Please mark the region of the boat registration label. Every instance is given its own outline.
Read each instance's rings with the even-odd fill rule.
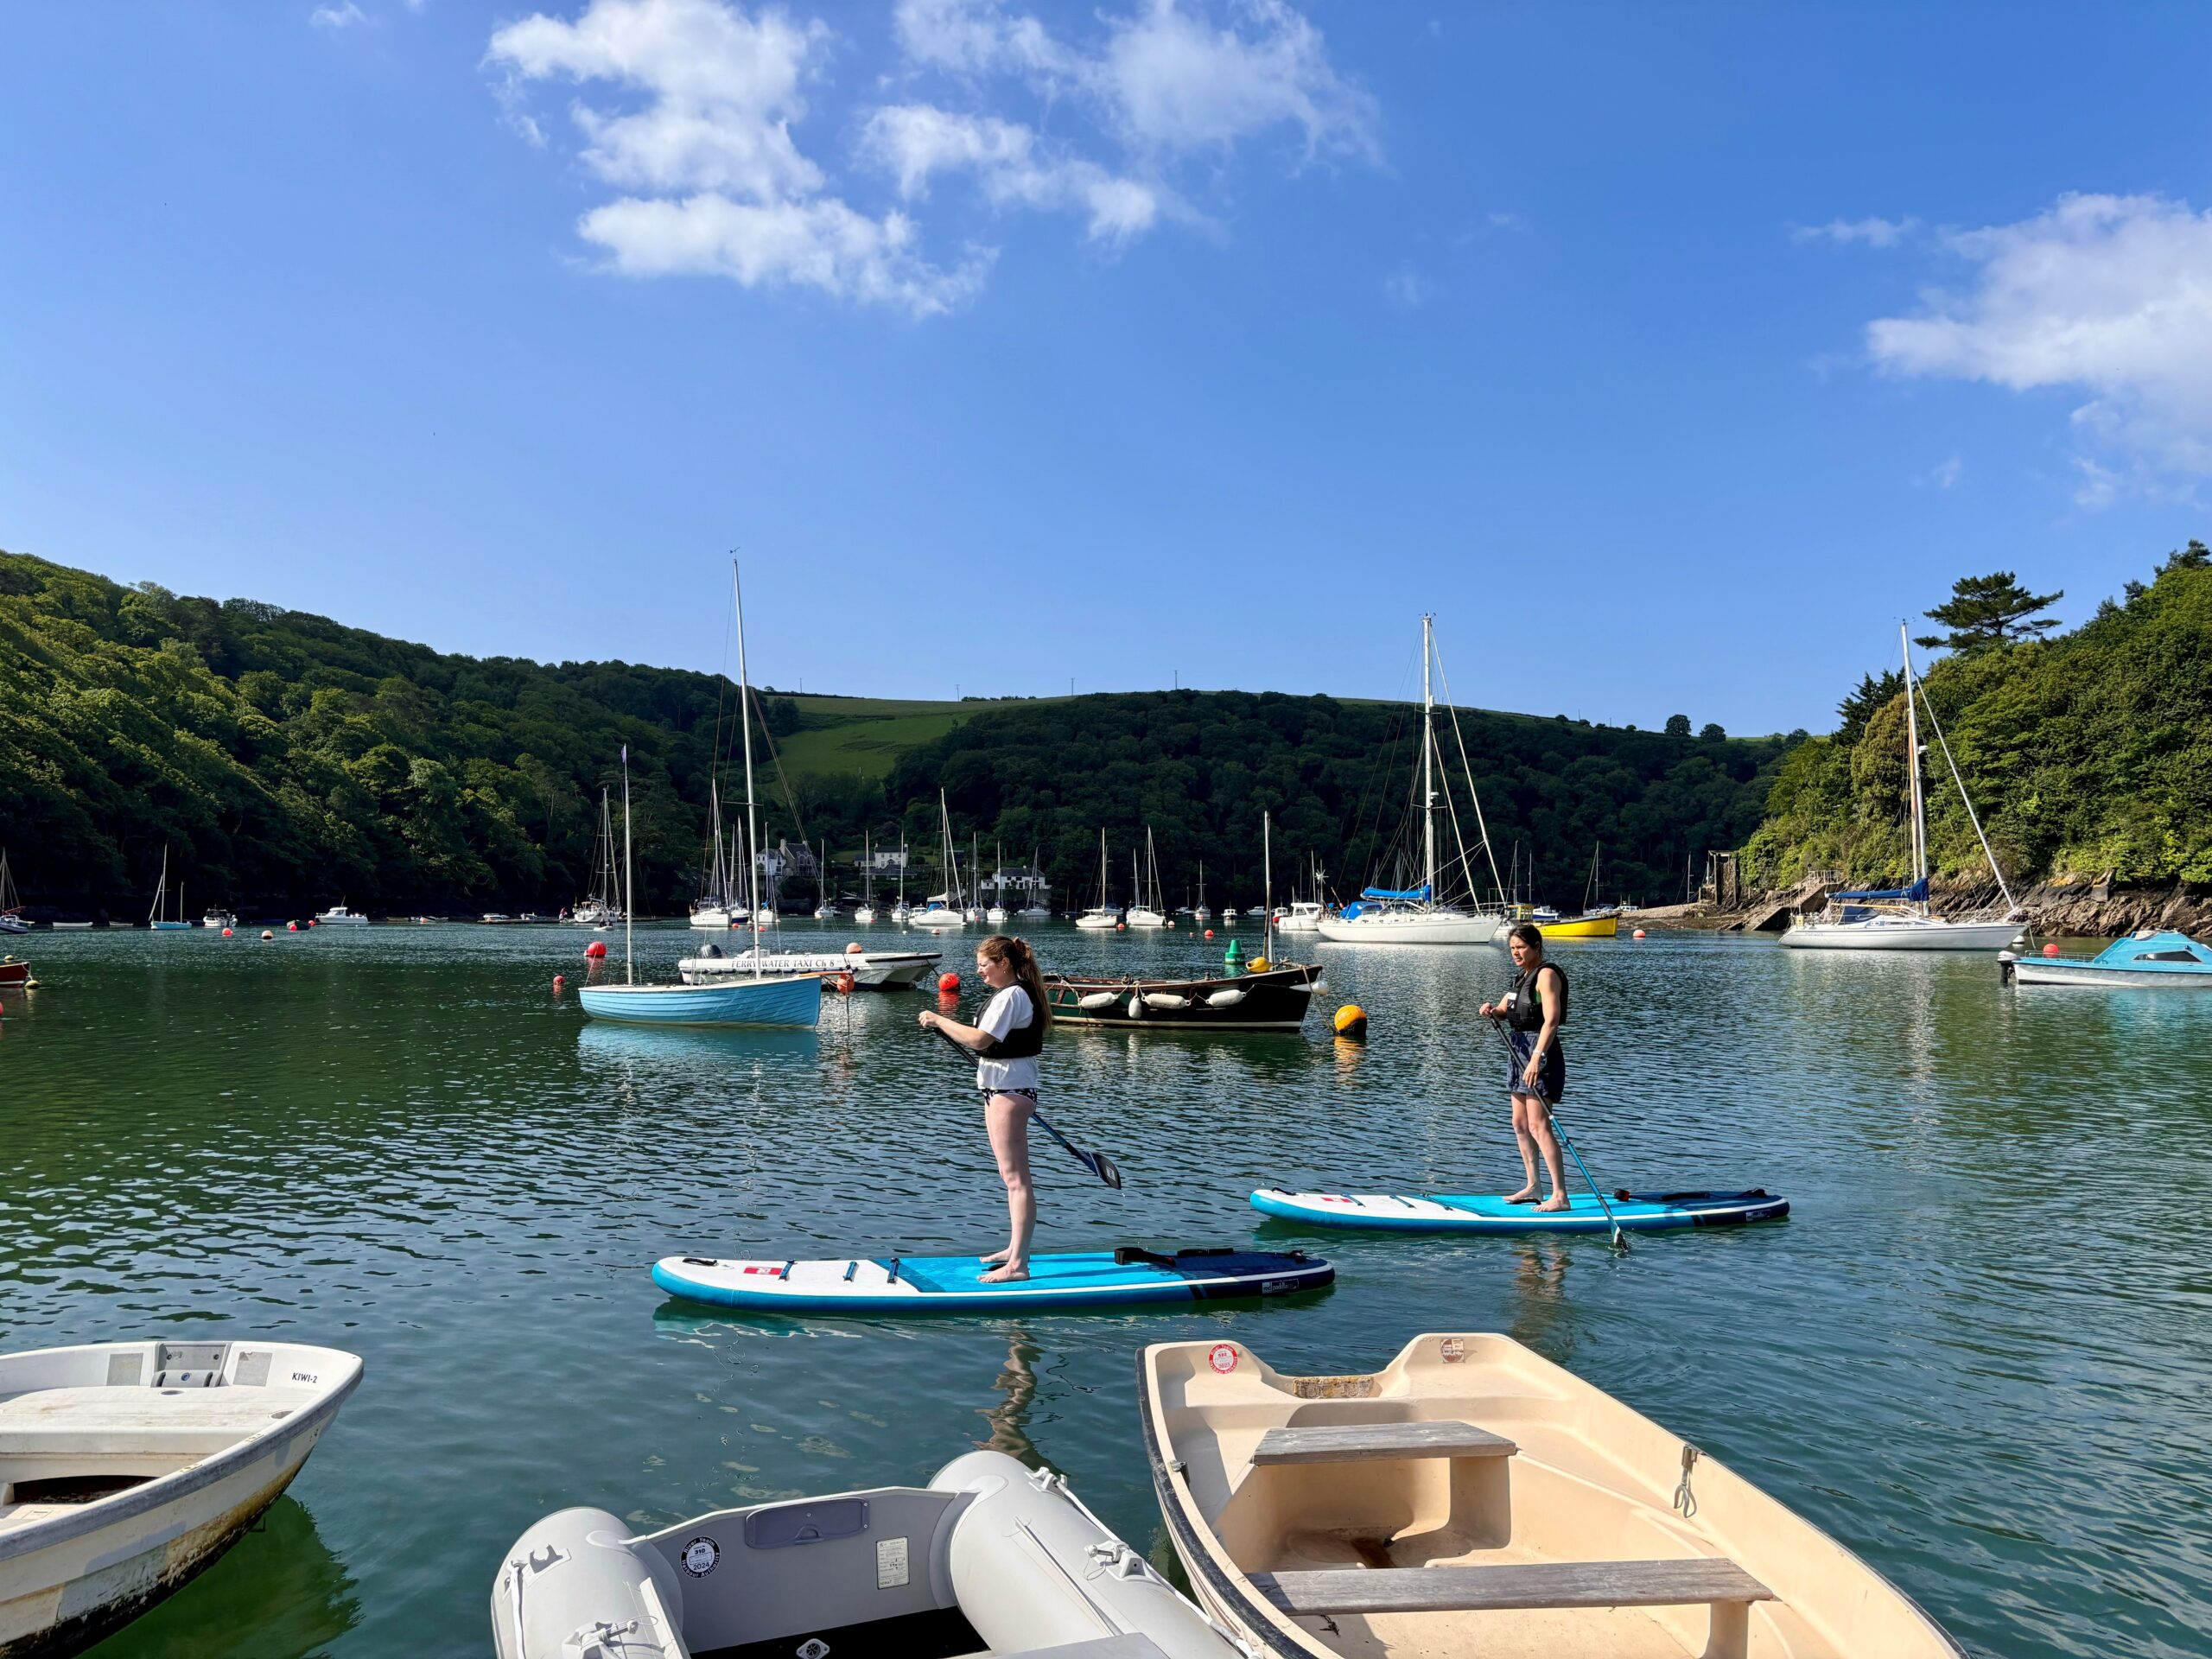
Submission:
[[[719,1560],[720,1548],[711,1537],[700,1535],[685,1544],[681,1554],[681,1561],[687,1573],[696,1578],[703,1578],[714,1571]]]
[[[1212,1370],[1218,1374],[1226,1376],[1235,1371],[1239,1364],[1239,1351],[1234,1344],[1226,1342],[1215,1344],[1209,1353],[1209,1363]]]
[[[904,1586],[910,1583],[909,1541],[904,1536],[878,1540],[876,1546],[876,1573],[879,1590]]]

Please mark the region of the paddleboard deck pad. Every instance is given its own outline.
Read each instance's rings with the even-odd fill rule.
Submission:
[[[1249,1200],[1255,1208],[1272,1217],[1341,1229],[1493,1234],[1538,1232],[1610,1233],[1615,1220],[1624,1232],[1737,1225],[1780,1219],[1789,1214],[1788,1200],[1758,1189],[1744,1192],[1618,1192],[1611,1196],[1611,1220],[1593,1193],[1576,1193],[1565,1211],[1542,1211],[1534,1203],[1513,1204],[1493,1195],[1402,1195],[1293,1192],[1274,1187],[1254,1191]]]
[[[973,1255],[750,1261],[673,1255],[656,1262],[652,1277],[669,1294],[713,1306],[784,1313],[893,1314],[1075,1308],[1277,1296],[1325,1287],[1334,1277],[1330,1263],[1303,1253],[1185,1249],[1166,1254],[1128,1247],[1116,1251],[1033,1255],[1026,1281],[982,1282],[991,1267]]]

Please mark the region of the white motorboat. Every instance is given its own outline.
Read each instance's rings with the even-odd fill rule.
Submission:
[[[534,1524],[508,1550],[489,1599],[497,1659],[690,1659],[692,1655],[747,1653],[826,1659],[836,1654],[1055,1656],[1055,1659],[1237,1659],[1238,1650],[1137,1551],[1110,1531],[1051,1470],[1032,1471],[1003,1452],[978,1449],[950,1461],[924,1487],[883,1487],[723,1510],[642,1535],[604,1509],[567,1508]]]
[[[1437,849],[1438,791],[1435,775],[1441,748],[1436,734],[1432,666],[1441,675],[1441,666],[1433,639],[1433,616],[1423,616],[1423,702],[1420,762],[1416,776],[1422,795],[1422,882],[1413,888],[1389,889],[1370,887],[1337,914],[1319,917],[1313,930],[1332,943],[1454,945],[1492,943],[1500,922],[1496,911],[1476,905],[1463,906],[1443,901]],[[1483,849],[1490,861],[1493,885],[1503,893],[1462,742],[1459,745]],[[1474,883],[1464,839],[1459,839],[1459,887],[1471,897]],[[1447,791],[1444,805],[1458,840],[1459,823]],[[1459,740],[1455,709],[1451,717],[1457,743]]]
[[[1898,889],[1835,892],[1820,920],[1798,920],[1782,935],[1780,944],[1793,949],[1910,950],[2001,950],[2018,940],[2025,928],[1929,703],[1927,707],[1930,723],[2008,910],[2005,917],[1953,919],[1934,916],[1929,903],[1929,865],[1916,708],[1925,696],[1914,673],[1905,625],[1898,625],[1903,653],[1913,882]]]
[[[222,1555],[287,1488],[362,1376],[362,1360],[340,1350],[239,1338],[226,1341],[136,1341],[49,1349],[0,1357],[0,1655],[74,1655],[160,1603]]]
[[[365,913],[352,911],[345,902],[341,902],[315,914],[313,919],[317,926],[342,925],[367,925],[370,918]]]
[[[1287,933],[1319,934],[1325,912],[1323,906],[1315,900],[1294,900],[1274,918],[1275,931]]]
[[[238,924],[238,918],[235,913],[221,908],[212,908],[204,913],[200,926],[212,930],[235,929]]]
[[[2000,976],[2006,983],[2145,988],[2212,990],[2212,948],[2177,931],[2145,928],[2111,944],[2093,959],[2070,958],[2057,955],[2018,957],[2008,950],[1999,956]]]
[[[759,952],[748,950],[721,957],[711,944],[703,954],[681,959],[677,966],[684,983],[696,985],[716,984],[754,971],[756,959],[761,972],[774,975],[811,974],[832,976],[851,974],[855,989],[905,989],[918,986],[942,959],[940,951],[849,950],[842,952]]]

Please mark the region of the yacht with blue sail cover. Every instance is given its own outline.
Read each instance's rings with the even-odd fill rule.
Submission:
[[[1436,823],[1439,808],[1436,773],[1440,747],[1435,724],[1431,667],[1442,673],[1433,641],[1433,617],[1423,616],[1423,704],[1421,729],[1421,755],[1416,780],[1421,794],[1421,850],[1424,878],[1417,887],[1394,889],[1370,887],[1338,914],[1319,916],[1313,930],[1330,943],[1458,945],[1492,944],[1500,931],[1500,913],[1493,907],[1445,902],[1440,897]],[[1471,902],[1474,886],[1464,841],[1459,842],[1459,864]],[[1473,806],[1483,851],[1491,853],[1478,797]],[[1443,807],[1457,840],[1459,824],[1446,788]],[[1503,893],[1492,855],[1490,861],[1493,884]],[[1474,780],[1469,768],[1466,783],[1471,798]]]
[[[1999,954],[2000,974],[2006,983],[2212,991],[2212,948],[2177,931],[2145,929],[2111,944],[2094,958],[2017,957],[2009,950]]]
[[[1819,920],[1800,920],[1782,935],[1781,944],[1795,949],[1949,950],[1997,950],[2014,943],[2024,931],[2024,918],[2011,894],[1929,702],[1929,720],[2008,910],[2002,918],[1949,919],[1931,913],[1925,803],[1922,782],[1918,709],[1926,695],[1913,670],[1904,624],[1898,625],[1903,649],[1913,881],[1899,888],[1841,891],[1831,895],[1827,910]]]

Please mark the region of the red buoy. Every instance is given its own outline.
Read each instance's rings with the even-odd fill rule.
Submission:
[[[567,982],[563,975],[555,974],[552,983],[554,991],[557,994],[564,988]]]
[[[1116,931],[1122,931],[1125,929],[1127,924],[1120,922],[1116,922]]]
[[[588,944],[584,953],[588,960],[596,961],[605,958],[607,953],[607,944],[601,940],[593,940]]]
[[[230,926],[226,926],[221,929],[220,936],[226,938],[233,937],[233,931]]]
[[[1210,940],[1215,937],[1214,930],[1209,928],[1204,931],[1204,938]]]
[[[295,932],[299,931],[297,921],[291,921],[287,923],[287,930]]]
[[[2045,944],[2042,949],[2043,955],[2047,957],[2056,957],[2061,955],[2060,947],[2054,942]]]
[[[956,972],[947,971],[940,976],[938,982],[938,990],[944,993],[957,992],[960,988],[961,982],[959,975]]]
[[[311,928],[316,925],[315,920],[311,918],[308,922],[308,925]]]
[[[1640,928],[1633,931],[1632,938],[1639,940],[1644,939],[1647,936],[1645,930]]]

